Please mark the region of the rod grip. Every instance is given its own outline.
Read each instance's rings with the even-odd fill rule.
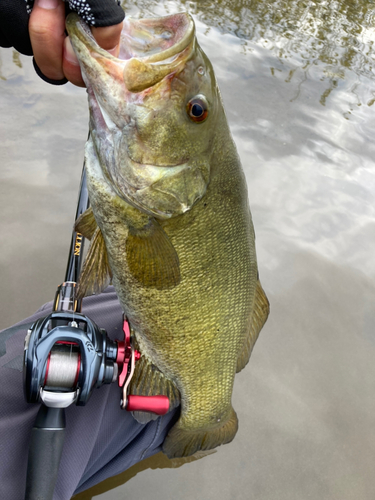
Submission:
[[[169,401],[168,397],[163,395],[147,396],[129,395],[128,398],[126,410],[129,411],[143,411],[152,412],[159,415],[163,415],[167,413],[169,409]]]
[[[34,426],[31,432],[31,437],[28,460],[25,500],[52,500],[60,462],[63,446],[65,434],[65,417],[64,410],[59,408],[48,408],[42,405],[37,416]]]

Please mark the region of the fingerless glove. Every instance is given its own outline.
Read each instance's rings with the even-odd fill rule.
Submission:
[[[34,2],[34,0],[0,0],[0,46],[5,47],[13,47],[24,55],[33,55],[28,29],[29,14],[31,13]],[[96,27],[104,27],[114,25],[119,23],[124,19],[125,15],[119,0],[66,0],[67,12],[75,11],[88,25]]]

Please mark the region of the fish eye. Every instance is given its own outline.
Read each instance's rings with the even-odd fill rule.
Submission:
[[[200,123],[207,119],[208,113],[208,105],[206,99],[202,96],[196,96],[188,102],[187,107],[187,112],[191,120],[195,122]]]

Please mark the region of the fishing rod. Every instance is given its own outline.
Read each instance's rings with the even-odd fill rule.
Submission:
[[[162,415],[169,411],[169,401],[167,396],[143,396],[129,395],[128,390],[136,362],[140,355],[133,347],[130,328],[125,315],[123,319],[124,340],[111,341],[104,329],[99,328],[91,319],[81,313],[82,302],[76,298],[85,240],[82,234],[73,229],[64,283],[58,287],[53,305],[53,312],[35,322],[28,331],[25,339],[23,373],[24,379],[24,394],[28,403],[41,403],[31,434],[28,459],[25,500],[52,500],[61,457],[65,434],[65,409],[72,404],[83,406],[87,403],[94,389],[117,380],[122,390],[121,407],[129,411],[147,411]],[[89,206],[89,199],[87,187],[85,166],[83,166],[75,221]]]

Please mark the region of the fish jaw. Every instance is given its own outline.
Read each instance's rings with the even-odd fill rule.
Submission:
[[[196,42],[194,22],[188,14],[184,13],[156,19],[126,20],[122,32],[119,59],[98,46],[89,29],[75,14],[67,17],[67,29],[81,66],[82,74],[88,89],[90,113],[90,128],[105,177],[120,197],[142,211],[161,219],[166,219],[186,212],[205,194],[210,176],[210,161],[218,96],[216,82],[211,65]],[[197,124],[190,121],[186,115],[186,105],[190,97],[194,97],[195,89],[204,91],[209,97],[211,123]],[[196,72],[205,67],[203,76]],[[206,137],[211,127],[211,139]]]

